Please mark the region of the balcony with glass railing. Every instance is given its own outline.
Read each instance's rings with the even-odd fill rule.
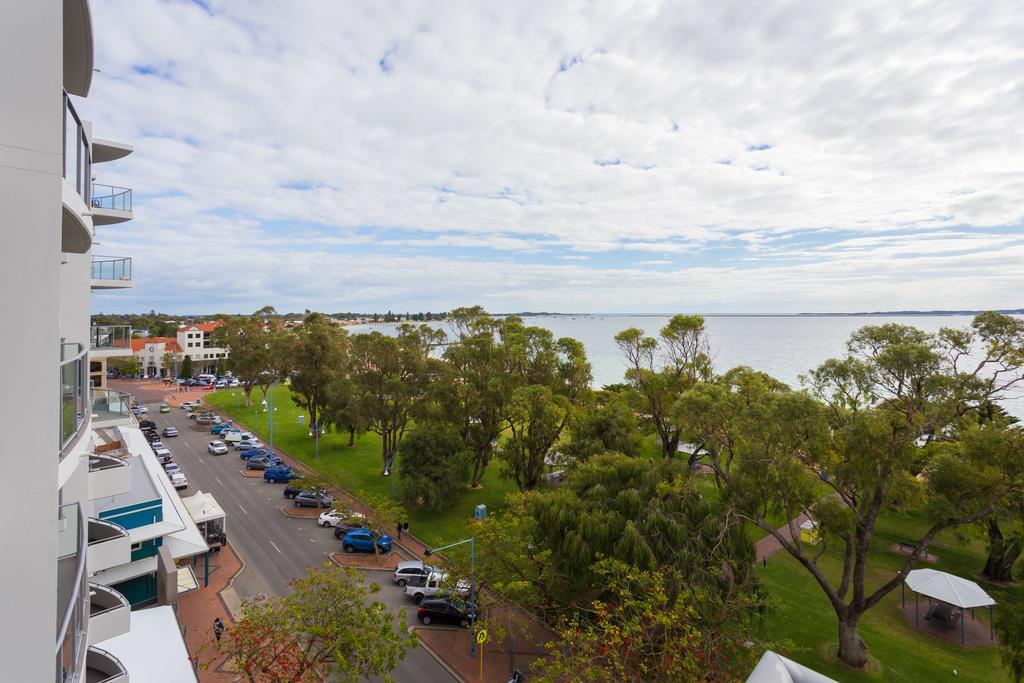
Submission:
[[[87,652],[85,677],[82,679],[83,683],[127,683],[129,679],[127,670],[118,658],[105,650],[98,647],[93,646],[88,648]]]
[[[89,601],[89,613],[88,644],[91,645],[126,633],[130,628],[130,616],[131,606],[127,599],[117,590],[95,583],[89,583],[88,587]]]
[[[90,517],[88,521],[87,535],[88,539],[87,570],[91,574],[126,564],[131,563],[131,541],[129,533],[125,528],[113,522]]]
[[[90,350],[95,357],[98,352],[108,352],[101,354],[105,356],[130,355],[131,351],[132,328],[127,325],[93,325],[90,329]]]
[[[60,397],[60,434],[59,457],[63,458],[71,449],[88,427],[90,418],[89,373],[88,348],[81,344],[73,343],[62,343],[61,348],[60,379],[59,393]]]
[[[62,191],[62,251],[73,253],[86,253],[90,247],[92,242],[92,226],[87,223],[85,217],[89,213],[91,184],[91,150],[84,126],[66,91],[63,95],[63,119],[62,174],[65,181]]]
[[[131,410],[132,398],[130,394],[106,389],[94,388],[92,392],[92,414],[93,426],[97,428],[116,426],[127,426],[137,423],[136,419]]]
[[[132,190],[129,188],[93,183],[91,189],[91,211],[94,225],[107,225],[119,223],[131,220],[132,216]]]
[[[132,286],[132,259],[127,257],[119,258],[93,255],[91,265],[91,288],[95,290],[102,289],[127,288]]]
[[[57,680],[76,680],[85,667],[89,608],[87,587],[88,583],[86,566],[87,528],[80,504],[76,502],[59,507],[57,522],[57,626],[55,647]],[[62,679],[65,671],[67,677]]]

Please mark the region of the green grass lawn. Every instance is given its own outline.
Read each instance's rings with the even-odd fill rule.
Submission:
[[[381,438],[373,433],[362,434],[354,448],[347,448],[347,434],[329,433],[322,435],[319,441],[319,465],[314,460],[314,441],[308,434],[308,413],[295,405],[286,386],[276,386],[274,390],[274,446],[285,451],[349,492],[367,491],[390,496],[392,491],[391,477],[382,477]],[[515,484],[499,475],[499,463],[492,461],[482,480],[482,488],[474,490],[467,487],[452,505],[440,511],[412,509],[409,516],[410,531],[429,545],[437,545],[467,537],[467,522],[471,519],[475,505],[486,504],[489,514],[502,509],[506,494],[516,490]],[[259,435],[264,442],[269,440],[269,413],[261,412],[262,393],[258,389],[253,391],[253,407],[245,408],[241,390],[223,390],[204,396],[203,400],[218,408]],[[397,487],[401,488],[401,463],[399,458]],[[301,414],[306,417],[301,427],[297,419]]]
[[[899,612],[901,596],[899,587],[866,614],[861,623],[860,634],[868,645],[871,664],[867,672],[854,672],[833,658],[838,638],[836,618],[823,593],[811,576],[785,552],[778,552],[759,571],[772,597],[773,605],[762,627],[762,637],[778,643],[788,640],[797,646],[784,654],[839,681],[923,681],[954,680],[988,682],[1010,680],[1000,661],[998,647],[978,647],[967,649],[940,641],[916,630]],[[879,585],[895,573],[905,558],[890,550],[892,544],[912,538],[924,528],[925,521],[919,517],[889,513],[880,518],[872,547],[869,587]],[[975,580],[984,558],[984,545],[979,539],[963,545],[950,533],[944,533],[930,548],[940,559],[935,563],[919,563],[918,568],[931,567]],[[1022,601],[1021,589],[995,586],[978,581],[997,602],[996,610],[1019,609]],[[822,562],[831,578],[838,577],[841,567],[838,552],[830,550]],[[987,623],[988,617],[979,610],[975,614]],[[914,594],[907,592],[907,599],[912,600]]]

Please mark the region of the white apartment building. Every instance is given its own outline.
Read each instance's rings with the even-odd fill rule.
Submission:
[[[183,353],[192,357],[194,373],[212,372],[219,374],[220,359],[228,358],[228,349],[214,346],[213,338],[215,330],[222,324],[220,320],[207,323],[187,324],[179,326],[177,333],[177,343]]]
[[[93,77],[93,29],[89,0],[36,0],[5,3],[0,38],[4,68],[0,72],[0,198],[6,210],[1,231],[7,259],[0,273],[0,317],[18,332],[0,336],[0,349],[9,360],[8,391],[0,392],[0,426],[8,441],[0,456],[8,475],[0,483],[0,585],[4,586],[0,625],[3,681],[102,681],[106,683],[196,681],[172,607],[177,597],[176,558],[205,552],[206,546],[172,488],[170,493],[128,407],[129,397],[103,388],[105,357],[124,354],[130,331],[90,327],[90,289],[130,286],[132,269],[128,258],[92,256],[97,229],[132,219],[131,190],[92,182],[103,175],[105,165],[131,153],[132,146],[95,137],[92,123],[81,120],[75,105],[88,95]]]

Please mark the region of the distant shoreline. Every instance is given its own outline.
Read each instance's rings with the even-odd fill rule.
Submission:
[[[811,312],[791,313],[699,313],[704,317],[858,317],[881,316],[954,316],[977,315],[992,309],[979,309],[975,310],[911,310],[856,312],[825,312],[815,313]],[[543,312],[517,312],[515,313],[496,313],[495,316],[548,317],[669,317],[673,314],[661,313],[565,313]],[[1011,315],[1024,315],[1024,308],[1017,309],[995,309],[996,313]]]
[[[809,312],[793,313],[699,313],[704,318],[739,318],[833,317],[939,317],[974,316],[991,309],[978,309],[976,310],[937,310],[929,311],[911,310],[899,311],[841,312],[833,312],[813,313]],[[500,318],[515,316],[526,318],[538,317],[581,318],[627,317],[636,318],[666,318],[674,314],[658,313],[574,313],[541,312],[491,313],[491,315]],[[357,323],[349,323],[345,326],[364,326],[390,324],[394,325],[404,321],[369,321]],[[996,309],[996,313],[1011,315],[1024,315],[1024,308],[1018,309]]]

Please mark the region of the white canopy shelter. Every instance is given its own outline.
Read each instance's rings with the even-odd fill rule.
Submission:
[[[181,499],[182,502],[209,548],[216,551],[226,543],[226,516],[225,512],[215,499],[213,494],[197,491],[194,495]]]
[[[834,679],[828,677],[768,649],[763,655],[755,669],[751,673],[745,683],[837,683]]]
[[[217,502],[212,493],[205,493],[200,490],[191,496],[181,499],[192,518],[197,524],[212,519],[221,518],[225,517],[225,512]]]
[[[914,570],[909,573],[905,581],[906,585],[916,593],[965,609],[995,605],[996,601],[990,596],[975,582],[944,572],[933,569],[928,568]]]
[[[997,602],[981,588],[976,582],[935,569],[925,568],[910,571],[904,583],[915,593],[915,625],[919,625],[917,618],[917,595],[922,595],[949,605],[960,608],[961,643],[964,644],[964,628],[963,611],[979,607],[987,607],[990,611]]]

